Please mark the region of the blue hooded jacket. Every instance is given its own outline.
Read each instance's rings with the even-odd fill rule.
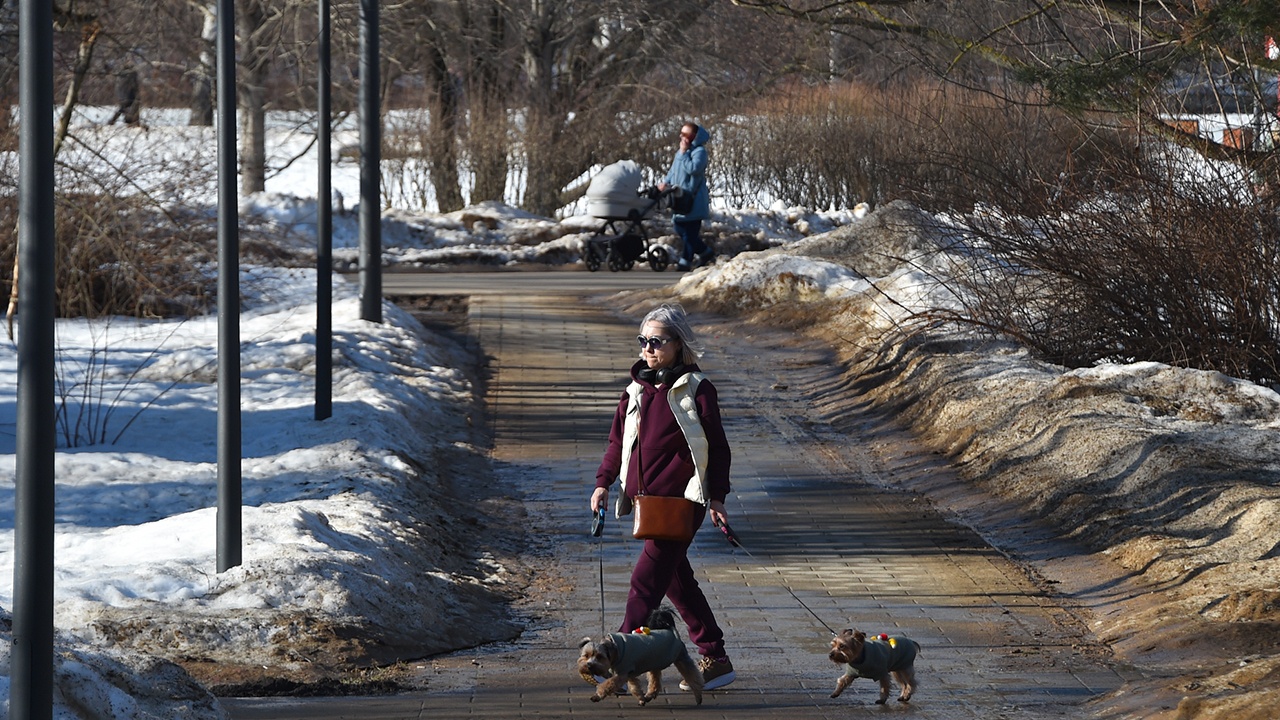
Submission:
[[[687,151],[677,151],[665,179],[666,184],[683,188],[685,192],[695,192],[695,198],[691,211],[686,214],[672,216],[675,221],[691,221],[705,219],[709,214],[709,191],[706,180],[706,172],[709,160],[705,145],[710,139],[710,133],[699,125],[697,132]]]

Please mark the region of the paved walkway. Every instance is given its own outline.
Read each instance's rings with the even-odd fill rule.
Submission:
[[[579,638],[617,629],[632,562],[640,546],[611,515],[602,541],[590,539],[587,503],[611,416],[632,360],[638,318],[620,319],[589,303],[561,297],[489,295],[471,301],[471,327],[493,363],[489,402],[496,432],[493,455],[500,483],[524,502],[530,524],[550,557],[539,570],[537,606],[524,607],[531,629],[512,644],[463,651],[422,663],[430,686],[428,692],[389,698],[234,701],[234,718],[387,718],[444,717],[502,718],[840,718],[891,715],[923,719],[1089,717],[1084,702],[1123,683],[1077,622],[1019,569],[970,530],[945,521],[927,501],[886,488],[881,479],[897,473],[947,473],[935,458],[872,418],[853,435],[835,431],[823,418],[822,399],[840,391],[827,354],[821,347],[797,347],[793,338],[717,320],[704,328],[711,353],[704,365],[720,392],[728,435],[734,451],[729,517],[750,555],[732,547],[709,525],[697,537],[690,556],[725,630],[739,680],[724,690],[710,692],[699,710],[668,671],[663,695],[643,709],[627,698],[590,703],[591,688],[573,670]],[[916,666],[921,687],[912,703],[875,706],[876,684],[859,679],[837,700],[828,697],[841,670],[827,660],[828,627],[905,634],[924,647]]]

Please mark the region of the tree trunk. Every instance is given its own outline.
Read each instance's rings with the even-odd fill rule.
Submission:
[[[78,101],[80,92],[91,63],[97,39],[102,30],[101,24],[94,20],[84,26],[71,81],[57,125],[54,140],[53,154],[55,158],[68,133],[70,120]]]
[[[551,218],[559,207],[560,188],[555,181],[556,174],[555,169],[559,154],[555,149],[559,135],[558,123],[542,109],[531,104],[527,124],[527,137],[531,139],[526,143],[528,163],[526,181],[526,190],[522,205],[527,211]]]
[[[196,126],[209,127],[213,125],[215,104],[214,95],[215,60],[214,47],[217,23],[215,8],[211,6],[200,6],[204,18],[200,41],[201,50],[198,56],[198,64],[192,74],[192,91],[190,105],[189,125]]]
[[[558,124],[553,117],[553,109],[556,104],[556,89],[553,83],[556,39],[553,27],[557,10],[554,3],[535,3],[531,21],[525,29],[524,46],[524,68],[527,75],[529,96],[526,106],[525,148],[528,165],[522,206],[531,212],[547,216],[552,215],[556,208],[560,188],[549,185],[554,175],[552,168],[556,158],[555,145],[560,134]]]
[[[265,146],[265,89],[260,85],[244,86],[241,96],[242,114],[241,161],[241,173],[242,191],[247,194],[262,192],[265,188],[266,151]]]
[[[241,168],[242,191],[247,194],[265,191],[265,169],[266,165],[265,132],[266,81],[269,73],[269,56],[254,33],[265,25],[265,14],[262,4],[257,0],[237,0],[237,26],[239,30],[240,77],[239,82],[241,89],[239,96],[242,115]]]
[[[472,203],[490,200],[501,202],[505,200],[507,177],[509,171],[507,159],[508,141],[507,121],[504,107],[498,97],[488,97],[473,106],[469,142],[472,169],[475,177]]]
[[[465,204],[460,185],[457,147],[458,97],[447,68],[444,56],[437,45],[433,44],[427,50],[429,56],[426,65],[427,81],[431,94],[431,101],[427,148],[430,176],[435,192],[438,212],[445,213],[462,209]]]
[[[471,169],[475,176],[471,203],[489,200],[504,202],[509,169],[508,162],[509,136],[505,102],[510,75],[501,65],[507,42],[507,23],[501,7],[494,3],[484,7],[478,18],[464,17],[464,34],[480,39],[476,44],[467,91],[469,100],[469,123],[467,141]]]

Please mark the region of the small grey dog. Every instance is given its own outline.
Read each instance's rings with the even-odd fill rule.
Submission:
[[[692,691],[697,705],[702,703],[703,679],[701,673],[675,629],[674,615],[670,609],[660,608],[652,612],[647,621],[648,625],[631,633],[611,633],[599,642],[594,642],[589,636],[582,639],[577,667],[580,675],[589,682],[598,686],[590,700],[597,702],[613,694],[620,694],[624,684],[632,696],[639,698],[639,704],[643,706],[658,696],[661,690],[661,671],[673,664]],[[638,679],[643,674],[648,674],[648,692],[642,691]]]
[[[845,673],[838,679],[835,691],[829,696],[836,699],[856,679],[861,677],[877,681],[880,685],[880,695],[875,704],[885,704],[890,693],[890,675],[901,687],[900,702],[908,702],[917,688],[914,667],[914,661],[921,648],[918,643],[906,637],[881,635],[868,639],[864,632],[847,629],[831,641],[830,661],[846,666]]]

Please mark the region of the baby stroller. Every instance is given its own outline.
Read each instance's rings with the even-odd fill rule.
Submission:
[[[665,270],[671,260],[666,246],[651,242],[644,222],[655,209],[664,204],[675,189],[660,191],[653,187],[640,189],[641,172],[638,163],[627,160],[607,166],[593,178],[586,193],[588,214],[605,222],[585,243],[584,262],[589,271],[596,271],[605,263],[611,271],[630,270],[642,257],[656,273]]]

